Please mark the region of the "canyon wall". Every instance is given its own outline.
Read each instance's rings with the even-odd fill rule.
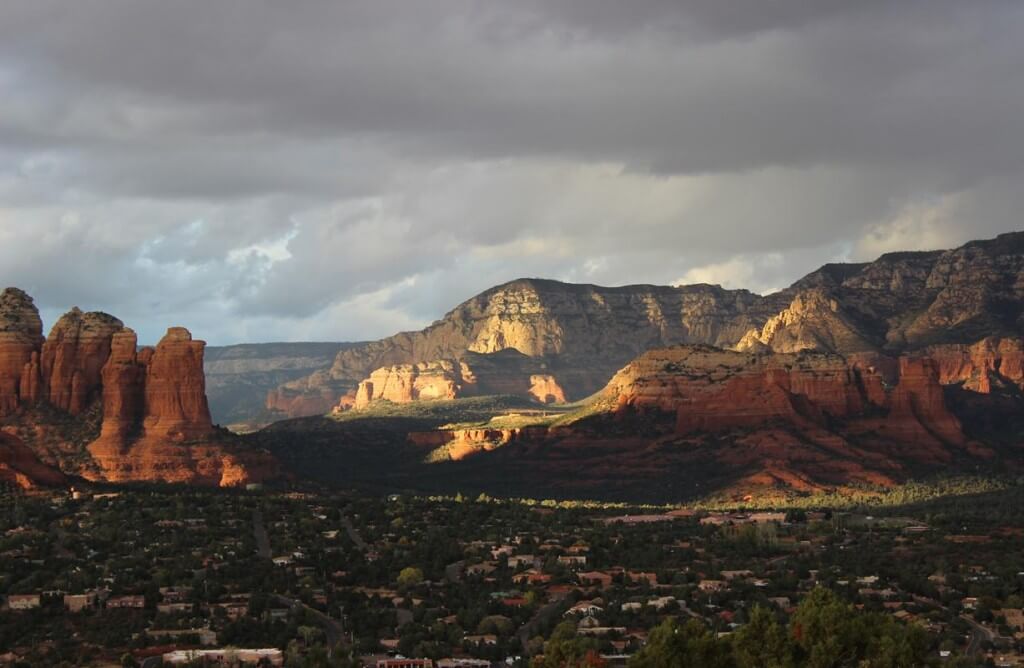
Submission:
[[[285,384],[268,394],[267,408],[282,416],[324,413],[378,369],[462,359],[467,352],[490,353],[511,349],[543,361],[568,400],[580,399],[600,389],[626,363],[649,349],[680,344],[705,344],[744,351],[788,353],[809,350],[846,354],[872,352],[893,356],[924,351],[934,345],[972,345],[985,338],[1018,339],[1024,334],[1024,233],[1012,233],[945,251],[890,253],[870,263],[825,265],[783,290],[766,296],[708,285],[604,287],[525,278],[492,288],[461,304],[432,325],[418,332],[407,332],[340,351],[330,366]],[[945,366],[940,364],[940,379],[950,378]]]

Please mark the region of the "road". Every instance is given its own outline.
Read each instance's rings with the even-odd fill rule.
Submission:
[[[257,552],[260,557],[268,560],[272,558],[271,548],[268,534],[264,525],[261,511],[254,509],[252,517],[254,534],[257,545]]]
[[[279,603],[293,609],[303,608],[315,619],[324,631],[328,648],[334,648],[343,638],[343,629],[340,622],[298,600],[278,594],[270,594],[270,597]],[[257,545],[257,550],[260,557],[268,560],[272,559],[272,554],[269,536],[263,521],[262,513],[258,510],[254,510],[252,517],[254,534]],[[354,534],[354,528],[350,528],[350,535]],[[142,668],[154,668],[154,666],[144,666]]]
[[[342,520],[342,524],[350,538],[359,550],[364,552],[368,550],[369,546],[359,534],[349,518],[343,516]]]
[[[982,643],[989,638],[989,632],[967,615],[962,615],[959,617],[971,626],[971,637],[969,642],[965,651],[966,655],[972,657],[978,656],[982,650]]]
[[[308,606],[301,601],[277,594],[272,594],[271,597],[278,602],[293,609],[304,608],[312,617],[316,619],[325,633],[328,648],[333,648],[340,642],[343,636],[343,628],[339,621],[332,618],[320,611]]]

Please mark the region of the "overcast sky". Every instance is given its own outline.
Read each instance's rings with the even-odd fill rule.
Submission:
[[[0,284],[21,286],[35,296],[48,325],[71,305],[112,312],[153,342],[169,324],[182,324],[210,342],[369,339],[424,325],[484,288],[522,275],[604,284],[708,282],[763,291],[779,288],[826,261],[870,259],[888,250],[949,247],[1024,226],[1024,1],[582,0],[287,2],[272,0],[7,0],[0,4]]]

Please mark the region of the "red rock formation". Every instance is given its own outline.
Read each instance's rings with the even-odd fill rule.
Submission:
[[[16,288],[0,293],[0,418],[5,418],[3,430],[18,434],[48,460],[65,466],[86,478],[116,481],[143,480],[229,485],[262,479],[275,473],[274,461],[263,453],[241,453],[214,429],[207,404],[203,366],[204,342],[193,340],[187,329],[171,328],[157,347],[136,351],[137,337],[117,319],[102,313],[85,313],[75,308],[60,319],[44,342],[41,335],[42,324],[30,297]],[[84,448],[91,457],[83,459],[81,435],[96,427],[94,420],[99,420],[99,437]],[[69,431],[66,418],[51,419],[55,408],[82,422]],[[99,402],[103,416],[88,410]],[[18,462],[26,460],[18,450]]]
[[[844,421],[847,434],[877,430],[892,443],[905,443],[919,449],[922,455],[949,459],[949,446],[961,448],[967,444],[958,421],[946,407],[936,362],[923,358],[900,358],[895,388],[887,392],[884,386],[892,384],[890,363],[880,356],[862,356],[849,360],[832,354],[787,354],[757,355],[686,346],[659,350],[645,354],[617,374],[606,391],[606,399],[620,411],[629,408],[676,412],[676,433],[729,431],[781,421],[812,432],[828,428],[835,419]]]
[[[554,376],[550,374],[534,374],[530,376],[530,387],[528,391],[529,395],[539,402],[545,404],[551,404],[564,403],[567,401],[565,391]]]
[[[890,394],[889,413],[880,427],[887,437],[901,442],[920,444],[929,440],[948,445],[965,446],[967,441],[963,434],[960,423],[947,409],[942,388],[939,382],[938,364],[930,358],[912,358],[904,357],[900,359],[899,383]],[[933,451],[941,449],[936,447]]]
[[[364,408],[373,401],[382,400],[398,403],[422,400],[453,399],[464,397],[492,395],[511,395],[546,403],[563,403],[566,399],[565,391],[553,374],[548,371],[544,362],[524,355],[514,350],[505,350],[493,353],[465,353],[462,358],[455,360],[443,360],[385,367],[376,370],[358,386],[354,396],[353,405],[356,409]],[[344,396],[336,410],[345,410],[342,405],[348,401]]]
[[[381,400],[399,403],[421,400],[454,399],[459,396],[462,377],[460,365],[456,362],[448,360],[441,360],[434,362],[387,367],[376,370],[365,380],[360,383],[356,392],[354,409],[362,409],[374,401]]]
[[[112,337],[124,327],[122,322],[111,316],[103,313],[84,313],[76,307],[62,317],[53,327],[42,348],[40,369],[47,400],[53,405],[74,415],[80,414],[99,396],[102,381],[101,372],[109,357]]]
[[[110,356],[102,371],[102,383],[103,419],[101,425],[100,443],[113,447],[117,454],[140,434],[145,410],[145,386],[147,361],[152,355],[151,348],[137,353],[137,338],[134,331],[126,328],[112,336]]]
[[[114,336],[109,360],[102,372],[104,417],[99,438],[87,447],[99,466],[102,478],[111,481],[150,480],[232,486],[265,479],[275,474],[275,465],[269,457],[258,453],[236,454],[222,442],[212,424],[207,404],[202,361],[205,342],[193,340],[190,333],[182,328],[172,328],[155,348],[145,348],[136,353],[136,337],[129,329]]]
[[[176,327],[170,329],[157,346],[147,366],[145,391],[146,413],[144,424],[145,435],[150,438],[164,438],[175,441],[191,440],[208,436],[213,432],[213,427],[205,392],[205,378],[203,370],[203,350],[206,342],[193,340],[191,334],[184,328]]]
[[[548,436],[550,431],[547,427],[489,428],[458,429],[427,432],[412,432],[408,434],[408,441],[415,446],[431,449],[425,457],[426,462],[459,461],[476,454],[497,449],[515,441],[538,441]]]
[[[4,432],[0,432],[0,482],[13,484],[23,489],[31,489],[42,486],[49,487],[60,487],[66,484],[66,478],[61,472],[43,464],[29,448],[17,438]]]
[[[1024,340],[1017,338],[986,338],[972,345],[951,344],[932,346],[926,349],[925,354],[937,362],[940,382],[944,385],[951,384],[962,384],[965,389],[985,394],[992,392],[994,386],[1009,384],[1024,390]]]
[[[21,403],[36,400],[39,391],[38,376],[32,373],[38,366],[38,353],[42,340],[42,323],[31,297],[17,288],[7,288],[0,295],[0,416],[8,415],[16,411]]]

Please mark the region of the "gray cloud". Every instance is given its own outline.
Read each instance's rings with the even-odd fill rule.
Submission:
[[[363,3],[237,1],[19,0],[0,6],[0,282],[25,286],[51,311],[77,304],[112,311],[153,338],[168,322],[186,323],[211,340],[290,338],[366,338],[425,323],[481,288],[525,274],[604,283],[710,280],[766,291],[825,261],[864,258],[893,248],[948,245],[1018,227],[1024,160],[1024,6],[1013,2],[785,0],[619,2],[611,0],[410,3],[386,0]]]

